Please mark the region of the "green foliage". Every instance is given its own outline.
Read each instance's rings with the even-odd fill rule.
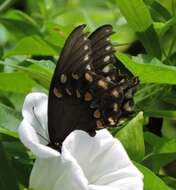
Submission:
[[[143,158],[145,153],[144,141],[143,134],[143,115],[141,111],[137,116],[132,119],[126,126],[119,131],[117,132],[116,137],[121,141],[125,148],[128,152],[128,153],[131,158],[132,159],[136,161],[140,161],[144,159]]]
[[[108,23],[112,24],[116,33],[112,38],[113,43],[116,45],[118,50],[116,56],[121,63],[123,67],[127,68],[130,72],[139,77],[141,83],[135,96],[136,107],[135,108],[136,113],[132,119],[124,124],[122,128],[111,130],[112,134],[121,141],[131,158],[144,175],[145,190],[171,190],[176,188],[176,175],[169,170],[167,165],[176,162],[176,60],[176,29],[175,25],[176,21],[176,9],[174,0],[163,1],[149,0],[111,0],[103,1],[97,0],[91,1],[71,0],[67,1],[53,0],[50,1],[38,0],[15,1],[7,0],[0,4],[0,55],[1,59],[0,64],[0,189],[24,190],[28,188],[29,175],[33,164],[33,155],[20,143],[17,131],[20,122],[22,118],[21,111],[24,99],[27,94],[32,91],[39,91],[48,93],[51,77],[61,49],[69,32],[79,24],[86,23],[90,32],[100,25]],[[136,44],[140,44],[139,48]]]

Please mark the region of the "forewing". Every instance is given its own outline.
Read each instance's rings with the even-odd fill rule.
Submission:
[[[115,59],[114,54],[115,50],[113,46],[110,41],[110,39],[109,37],[114,33],[111,25],[103,25],[94,31],[89,37],[90,41],[91,41],[92,53],[93,61],[92,63],[94,67],[96,72],[98,72],[102,70],[105,66],[111,63],[112,64],[116,63],[115,62]]]
[[[82,25],[75,28],[66,41],[55,69],[54,74],[52,79],[49,93],[48,114],[48,126],[51,145],[54,146],[59,143],[61,144],[68,134],[75,129],[80,118],[88,125],[89,115],[91,115],[85,111],[89,109],[87,109],[86,104],[82,104],[82,101],[75,96],[79,94],[76,90],[78,84],[77,80],[81,77],[88,66],[92,69],[91,62],[91,54],[90,41],[86,38],[87,34],[83,32],[85,25]]]

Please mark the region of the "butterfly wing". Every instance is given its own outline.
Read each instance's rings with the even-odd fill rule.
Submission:
[[[93,63],[92,63],[97,73],[102,70],[105,66],[111,63],[112,64],[116,63],[115,62],[115,59],[114,54],[115,50],[113,46],[110,41],[110,36],[114,33],[111,25],[103,25],[94,31],[89,37],[90,41],[91,41],[92,53],[93,59]]]
[[[89,66],[89,70],[91,67],[91,53],[90,42],[83,31],[86,25],[82,25],[75,28],[66,41],[55,69],[54,74],[52,79],[49,93],[48,114],[48,125],[50,141],[51,146],[57,146],[59,142],[61,145],[63,141],[73,130],[81,128],[80,126],[84,126],[84,130],[90,130],[91,126],[92,115],[87,107],[88,107],[87,103],[83,103],[81,99],[79,99],[80,92],[78,92],[79,81],[85,69]]]
[[[111,25],[105,25],[99,28],[87,38],[87,34],[83,30],[86,25],[82,25],[75,28],[66,41],[58,62],[52,79],[49,93],[48,114],[48,125],[50,141],[50,145],[57,150],[62,144],[62,143],[69,134],[76,129],[80,129],[86,131],[92,136],[96,135],[95,130],[107,127],[114,127],[123,115],[131,113],[131,101],[134,92],[126,94],[126,91],[135,86],[134,83],[129,81],[124,83],[124,77],[120,75],[118,70],[114,67],[107,72],[104,72],[103,69],[106,65],[111,64],[115,65],[114,49],[111,43],[107,38],[113,33]],[[127,103],[126,100],[130,100]]]
[[[118,66],[117,60],[114,54],[115,53],[115,49],[112,44],[109,38],[114,33],[111,25],[107,24],[100,27],[93,32],[89,37],[91,43],[92,51],[92,55],[93,59],[92,64],[95,68],[95,72],[99,74],[105,78],[108,82],[113,84],[111,88],[107,92],[104,97],[102,101],[101,106],[105,115],[103,120],[106,121],[115,126],[123,119],[129,117],[133,112],[134,103],[133,98],[137,86],[139,82],[137,78],[130,77],[132,78],[127,77],[127,75],[121,74],[121,70]],[[113,111],[111,111],[113,106]]]

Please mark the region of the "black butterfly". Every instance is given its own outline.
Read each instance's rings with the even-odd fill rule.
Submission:
[[[62,143],[69,134],[76,129],[84,130],[92,136],[96,136],[96,130],[109,127],[116,127],[123,117],[128,117],[133,111],[133,97],[138,81],[137,77],[129,79],[127,76],[121,74],[115,65],[116,61],[114,54],[115,50],[109,39],[109,38],[113,33],[111,25],[103,25],[95,31],[89,36],[83,31],[86,25],[81,25],[73,30],[66,41],[55,69],[51,84],[49,93],[48,114],[48,125],[50,141],[49,145],[55,149],[60,151]]]

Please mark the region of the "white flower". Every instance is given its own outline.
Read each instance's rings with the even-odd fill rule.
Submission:
[[[98,131],[95,137],[90,137],[86,132],[78,130],[74,131],[67,137],[63,143],[61,154],[57,151],[47,146],[49,139],[47,125],[47,108],[48,98],[45,94],[37,93],[31,93],[26,97],[22,112],[24,118],[20,125],[19,129],[20,139],[36,156],[36,161],[32,170],[30,178],[30,187],[35,190],[143,190],[143,176],[132,163],[120,142],[112,137],[110,133],[105,129]]]

